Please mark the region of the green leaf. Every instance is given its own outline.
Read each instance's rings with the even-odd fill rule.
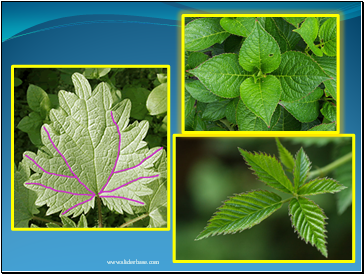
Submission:
[[[312,128],[313,127],[318,125],[322,123],[321,122],[319,119],[317,119],[313,121],[308,123],[302,123],[301,131],[302,129],[302,131],[306,131]]]
[[[49,106],[50,104],[49,98],[47,94],[43,89],[39,87],[34,85],[30,85],[28,88],[27,93],[27,101],[30,108],[34,111],[40,113],[41,111],[41,104],[43,100],[45,100],[49,101]]]
[[[83,74],[87,79],[98,79],[106,75],[110,72],[111,68],[86,68]]]
[[[202,118],[198,115],[195,116],[194,125],[194,130],[197,131],[206,131],[206,123],[203,119],[202,121]]]
[[[327,55],[330,56],[336,56],[336,46],[337,42],[336,27],[337,29],[336,22],[336,18],[334,17],[325,21],[322,26],[321,26],[318,34],[320,39],[321,50]]]
[[[39,212],[35,203],[37,196],[34,192],[27,189],[23,184],[25,182],[29,179],[30,175],[30,170],[28,165],[26,165],[25,160],[19,163],[18,169],[15,166],[14,177],[14,227],[20,228],[29,227],[29,222],[35,214],[38,214]]]
[[[300,52],[288,51],[282,55],[281,63],[278,69],[271,74],[275,75],[281,83],[282,91],[281,100],[289,102],[292,101],[296,101],[306,96],[310,93],[314,91],[317,86],[322,82],[331,79],[314,60],[308,56]]]
[[[234,18],[226,17],[221,19],[220,23],[223,29],[233,34],[240,36],[247,37],[252,31],[255,25],[255,22],[256,18],[254,17],[238,17]]]
[[[193,112],[194,108],[195,100],[186,89],[185,94],[185,118],[186,118]]]
[[[197,51],[205,49],[217,43],[222,43],[230,34],[226,31],[220,26],[220,18],[200,18],[202,19],[197,19],[189,23],[185,27],[185,50],[192,51]]]
[[[199,78],[203,85],[213,93],[218,96],[226,98],[233,98],[238,97],[240,93],[239,89],[241,84],[247,77],[252,76],[252,73],[248,73],[239,65],[238,61],[238,57],[236,54],[232,54],[222,54],[214,57],[208,60],[195,69],[189,71],[190,73]]]
[[[273,128],[276,124],[277,123],[280,116],[280,109],[278,106],[274,112],[271,121],[271,128],[268,128],[268,127],[265,122],[246,107],[242,100],[239,100],[236,111],[237,123],[240,132],[241,131],[269,131],[273,129]]]
[[[326,193],[334,193],[339,192],[344,189],[346,189],[346,187],[339,184],[338,183],[338,182],[333,179],[329,178],[318,178],[308,182],[299,188],[298,193],[298,195],[314,195]]]
[[[317,87],[314,91],[307,96],[297,101],[293,102],[289,102],[281,101],[280,104],[298,120],[303,123],[306,123],[314,121],[318,117],[319,113],[319,109],[320,105],[318,100],[323,96],[323,90]]]
[[[319,28],[319,24],[317,19],[314,17],[308,17],[302,24],[300,28],[293,30],[295,32],[299,33],[304,40],[310,48],[313,53],[318,56],[323,56],[323,52],[314,44],[314,42],[317,36]]]
[[[22,80],[16,77],[14,77],[14,87],[16,87],[20,86],[23,82]]]
[[[301,39],[300,35],[294,32],[293,33],[294,27],[294,26],[283,19],[282,18],[274,17],[267,17],[265,23],[265,30],[270,34],[271,34],[278,44],[282,53],[286,52],[287,51],[295,49],[295,47],[300,40]]]
[[[283,146],[278,138],[276,138],[276,142],[279,154],[280,161],[284,164],[289,172],[292,172],[294,168],[295,164],[295,161],[291,153]]]
[[[245,39],[241,37],[234,35],[230,35],[226,40],[223,45],[224,45],[224,49],[225,53],[233,53],[238,54],[243,43],[243,42]]]
[[[352,177],[353,170],[352,165],[352,161],[349,161],[337,167],[334,171],[334,176],[340,183],[347,188],[337,194],[337,206],[338,214],[342,214],[352,203],[352,186],[353,182]],[[334,156],[336,160],[340,158],[348,153],[352,152],[352,145],[351,141],[349,142],[345,142],[345,144],[336,145],[334,148]]]
[[[222,99],[211,92],[198,80],[195,80],[191,81],[186,81],[185,86],[186,90],[190,93],[192,97],[201,102],[206,103],[210,103],[218,101],[220,99]]]
[[[148,112],[146,105],[147,100],[150,93],[150,91],[146,89],[139,87],[127,87],[122,89],[122,97],[125,99],[130,99],[132,107],[131,110],[130,116],[135,119],[142,120]]]
[[[255,26],[251,34],[247,37],[242,46],[239,55],[239,62],[242,67],[246,70],[251,72],[255,72],[256,68],[265,73],[269,73],[273,71],[278,68],[281,61],[281,54],[278,43],[276,41],[270,34],[266,32],[260,23],[256,20]]]
[[[282,206],[281,197],[276,194],[275,193],[263,190],[258,190],[251,192],[237,194],[231,197],[227,200],[223,204],[210,220],[206,228],[197,236],[196,240],[200,240],[209,237],[223,234],[225,235],[243,231],[243,230],[248,229],[260,223],[271,215]]]
[[[76,90],[76,94],[64,91],[59,92],[60,105],[58,109],[52,109],[50,113],[50,124],[44,126],[41,131],[44,147],[38,150],[37,154],[27,151],[23,154],[26,162],[34,172],[24,185],[37,193],[36,205],[41,206],[46,204],[48,208],[47,215],[61,211],[63,216],[77,216],[95,207],[95,198],[97,194],[101,198],[103,205],[121,214],[126,213],[133,214],[132,206],[141,206],[145,204],[142,197],[154,192],[147,186],[159,175],[152,165],[161,157],[163,152],[159,148],[148,149],[147,144],[144,139],[148,131],[148,122],[144,121],[140,122],[136,121],[128,126],[131,104],[129,100],[123,100],[112,107],[112,97],[108,84],[100,83],[92,92],[90,85],[83,75],[76,73],[72,77]]]
[[[323,116],[331,122],[337,121],[336,120],[336,105],[335,107],[332,103],[326,102],[325,102],[322,109],[320,110]]]
[[[28,132],[28,136],[33,144],[39,148],[40,147],[43,145],[42,142],[40,132],[40,127],[36,127],[38,128],[35,128]]]
[[[158,115],[167,112],[167,90],[168,88],[167,83],[162,83],[151,91],[146,102],[146,105],[150,115]]]
[[[307,18],[305,17],[283,17],[285,20],[297,28],[298,28],[299,24]]]
[[[77,227],[75,222],[66,216],[62,216],[60,217],[63,225],[62,227],[65,228],[75,228]]]
[[[280,106],[280,116],[278,121],[274,126],[273,125],[271,130],[274,131],[300,131],[301,129],[301,123],[292,116],[284,107]]]
[[[35,128],[39,129],[40,127],[43,123],[43,121],[39,114],[35,112],[31,112],[30,114],[22,119],[17,126],[17,128],[24,132],[31,132]]]
[[[327,74],[331,77],[330,79],[324,82],[325,86],[325,92],[332,96],[336,101],[337,99],[337,90],[336,69],[336,57],[331,57],[325,56],[321,57],[313,56],[314,59],[324,71]]]
[[[293,173],[294,177],[294,183],[295,193],[297,193],[298,189],[304,184],[307,178],[309,172],[311,168],[311,163],[307,155],[304,151],[303,148],[299,148],[301,149],[297,152],[295,159],[295,164]]]
[[[270,123],[274,112],[278,104],[281,93],[281,88],[279,80],[278,81],[276,77],[269,75],[254,82],[254,80],[252,77],[247,79],[241,84],[240,91],[240,95],[242,100],[247,107],[254,113],[258,116],[270,127]]]
[[[195,68],[208,59],[209,59],[209,56],[201,52],[192,52],[188,57],[186,66],[186,70],[194,69]]]
[[[315,126],[308,130],[309,131],[335,131],[336,129],[336,125],[334,121],[333,123],[323,124],[322,124]]]
[[[306,243],[309,242],[314,246],[326,257],[328,256],[326,244],[325,225],[326,224],[325,219],[327,219],[322,209],[317,205],[313,202],[307,199],[302,197],[294,198],[290,201],[289,210],[289,215],[290,213],[292,223],[295,228],[295,230],[298,234]]]
[[[87,220],[84,214],[83,213],[80,217],[79,221],[77,225],[78,228],[87,228],[88,226]]]
[[[206,108],[202,114],[202,119],[206,120],[213,121],[219,120],[225,117],[225,113],[226,109],[227,106],[230,101],[229,100],[225,100],[227,101],[215,102],[207,104]]]
[[[236,99],[231,100],[226,107],[225,115],[228,121],[232,124],[237,124],[236,119],[236,109],[239,102],[240,101],[239,98],[234,98]]]
[[[161,84],[166,83],[167,83],[168,78],[166,74],[160,73],[162,74],[157,74],[157,78],[158,80]]]
[[[280,162],[274,157],[265,154],[255,153],[250,153],[246,151],[239,148],[240,152],[248,164],[262,182],[266,183],[269,186],[276,189],[286,193],[293,193],[293,187],[290,181],[287,177]]]

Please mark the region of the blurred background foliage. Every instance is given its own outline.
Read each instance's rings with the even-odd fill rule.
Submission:
[[[70,92],[74,92],[74,86],[71,78],[73,73],[77,72],[83,74],[88,80],[93,90],[100,82],[107,82],[113,95],[114,103],[124,99],[129,98],[132,104],[130,124],[137,120],[147,120],[149,123],[149,129],[145,140],[150,148],[158,146],[163,146],[167,151],[167,111],[150,113],[147,108],[147,101],[149,96],[156,87],[159,87],[168,80],[161,76],[167,74],[167,68],[48,68],[16,68],[14,71],[14,159],[16,166],[22,160],[24,151],[32,151],[36,153],[38,148],[42,146],[40,135],[40,129],[43,123],[51,123],[48,119],[49,108],[38,126],[28,126],[32,132],[24,132],[25,127],[20,126],[19,122],[35,110],[30,107],[29,103],[32,98],[38,96],[42,93],[52,101],[52,108],[58,108],[58,91],[63,90]],[[105,227],[117,227],[126,222],[136,217],[126,213],[122,215],[103,206],[102,211],[103,222]],[[61,222],[59,214],[45,215],[48,207],[45,205],[37,209],[41,212],[36,217],[51,219],[50,220],[56,222]],[[87,222],[90,228],[97,225],[97,210],[93,209],[86,214]],[[148,225],[149,217],[128,227],[144,227]],[[45,222],[32,219],[29,225],[33,224],[41,227],[45,227]],[[77,223],[80,217],[76,217],[71,219]],[[33,93],[29,92],[33,86]],[[27,93],[32,94],[30,99]]]
[[[238,151],[238,147],[250,151],[263,152],[279,157],[274,138],[193,138],[179,137],[177,141],[176,154],[176,256],[177,260],[326,260],[316,248],[299,239],[292,226],[288,213],[288,204],[284,204],[280,209],[261,223],[249,229],[233,235],[221,235],[198,241],[193,241],[203,229],[215,211],[226,199],[234,194],[259,189],[273,190],[257,179],[248,167]],[[348,260],[352,258],[351,162],[351,161],[326,176],[339,180],[341,184],[350,185],[341,197],[337,194],[324,194],[309,197],[323,209],[328,218],[326,227],[328,239],[328,260]],[[337,137],[328,138],[316,137],[296,138],[280,138],[281,142],[294,156],[302,146],[312,162],[312,170],[324,167],[344,153],[350,152],[352,143],[351,138]],[[284,199],[290,196],[276,191]]]

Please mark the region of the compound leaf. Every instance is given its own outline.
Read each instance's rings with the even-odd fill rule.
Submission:
[[[248,229],[258,224],[270,216],[282,206],[281,197],[276,194],[275,193],[263,190],[256,191],[238,194],[234,195],[224,202],[224,203],[209,221],[207,227],[197,236],[196,240],[198,240],[213,236],[224,234],[231,234]]]
[[[258,69],[264,73],[269,73],[277,69],[281,61],[281,54],[279,46],[275,39],[268,33],[264,29],[257,19],[253,30],[244,42],[241,48],[239,55],[239,62],[242,67],[247,71],[254,72]]]
[[[283,146],[278,138],[276,138],[276,142],[279,154],[280,159],[281,161],[286,167],[289,172],[292,172],[294,168],[295,164],[295,160],[290,152]]]
[[[252,31],[255,25],[255,17],[238,17],[234,18],[226,17],[221,19],[220,23],[223,29],[224,29],[230,33],[233,34],[240,36],[247,37]]]
[[[249,109],[258,116],[270,127],[271,118],[278,104],[281,93],[281,88],[279,80],[273,76],[269,75],[264,78],[259,79],[255,82],[253,78],[251,77],[247,79],[241,84],[240,89],[240,96],[242,100]]]
[[[310,48],[313,53],[318,56],[323,56],[323,52],[314,44],[314,42],[318,34],[319,26],[318,20],[314,17],[308,17],[302,24],[300,28],[292,31],[299,33],[304,40]]]
[[[322,97],[323,93],[323,90],[317,87],[314,91],[307,96],[297,101],[292,102],[288,102],[282,101],[279,103],[298,120],[303,123],[306,123],[314,121],[318,117],[319,113],[319,109],[320,105],[318,100]]]
[[[282,55],[281,63],[278,69],[271,74],[275,75],[281,83],[282,91],[281,100],[290,102],[292,101],[296,101],[306,96],[310,93],[314,91],[317,86],[322,82],[331,79],[314,60],[310,57],[300,52],[290,51],[283,53]]]
[[[346,187],[342,185],[338,184],[338,182],[330,178],[318,178],[308,182],[299,188],[298,193],[298,195],[314,195],[326,193],[334,193],[339,192],[344,189],[346,189]]]
[[[23,228],[25,227],[29,227],[29,222],[35,214],[38,214],[39,212],[35,203],[37,196],[34,192],[26,188],[23,184],[29,179],[30,175],[30,169],[28,165],[23,161],[19,163],[18,168],[15,167],[14,176],[14,227],[19,227]]]
[[[205,49],[217,43],[221,43],[231,34],[226,31],[220,26],[220,18],[200,18],[202,19],[197,19],[189,23],[185,27],[185,50],[192,51],[197,51]]]
[[[336,18],[334,17],[325,21],[320,28],[318,35],[319,35],[320,41],[321,49],[326,55],[331,56],[336,56],[336,46],[337,42],[336,27],[337,29],[336,22]]]
[[[199,78],[203,85],[213,93],[218,96],[226,98],[234,98],[239,96],[239,89],[242,82],[248,77],[252,75],[252,73],[248,73],[239,65],[238,60],[238,56],[235,54],[229,53],[215,56],[194,69],[188,72]]]
[[[76,94],[63,91],[59,92],[60,105],[59,109],[52,109],[50,113],[51,124],[43,125],[41,133],[44,146],[37,154],[27,151],[23,154],[26,162],[35,173],[23,185],[37,193],[38,197],[35,204],[39,206],[47,204],[49,208],[47,215],[62,211],[61,215],[67,216],[72,215],[77,216],[88,211],[94,207],[96,197],[100,197],[104,205],[122,214],[124,211],[133,215],[132,206],[141,206],[145,204],[141,197],[152,193],[151,189],[146,186],[160,175],[152,164],[162,155],[162,148],[148,149],[147,143],[143,140],[148,130],[148,121],[136,122],[128,126],[131,104],[129,100],[123,100],[112,107],[112,97],[108,84],[100,83],[93,92],[88,82],[83,75],[76,73],[71,77],[76,88]]]
[[[262,182],[266,183],[269,186],[286,193],[293,193],[293,189],[292,185],[290,181],[286,175],[280,162],[274,157],[265,154],[255,153],[250,153],[246,151],[239,148],[240,152],[248,164]]]
[[[299,197],[297,198],[293,198],[290,202],[289,208],[289,212],[293,226],[298,234],[306,243],[309,242],[314,246],[326,257],[328,256],[326,244],[326,240],[325,219],[327,219],[322,209],[317,205],[313,202],[303,197]]]
[[[296,154],[294,170],[293,174],[294,176],[294,181],[295,193],[297,193],[297,191],[305,182],[307,178],[309,172],[311,168],[311,163],[307,155],[304,151],[302,147]]]

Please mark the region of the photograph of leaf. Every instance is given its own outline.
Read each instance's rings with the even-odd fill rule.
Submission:
[[[335,259],[342,260],[351,258],[351,242],[352,212],[347,208],[351,205],[352,165],[352,137],[341,137],[325,138],[321,137],[297,138],[192,138],[182,137],[177,139],[177,168],[176,178],[183,177],[176,182],[177,191],[176,210],[176,260],[278,260]],[[194,145],[199,147],[199,159],[188,159],[188,148]],[[234,155],[234,151],[242,156],[246,164]]]
[[[185,79],[185,109],[184,118],[186,131],[335,131],[337,123],[336,107],[337,103],[336,71],[337,17],[218,17],[196,18],[186,17],[184,29]]]
[[[14,157],[16,162],[14,173],[14,227],[86,228],[91,227],[103,228],[110,227],[116,228],[133,227],[158,228],[167,226],[167,82],[167,68],[88,68],[84,69],[62,68],[14,68],[15,79],[14,84],[15,109],[21,109],[20,115],[16,112],[15,123]],[[47,86],[34,75],[54,75],[54,81],[49,81]],[[17,100],[18,97],[25,96],[25,89],[27,100]],[[50,91],[49,95],[41,86]]]

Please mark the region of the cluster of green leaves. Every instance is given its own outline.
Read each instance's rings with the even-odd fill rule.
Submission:
[[[185,28],[185,130],[212,131],[238,130],[243,131],[331,131],[336,130],[336,49],[337,38],[335,17],[263,17],[257,18],[253,17],[219,18],[210,17],[189,20]]]
[[[125,87],[119,93],[112,82],[100,82],[92,92],[91,86],[86,77],[105,77],[111,70],[93,70],[85,69],[82,74],[73,72],[71,79],[74,85],[74,93],[62,90],[58,93],[59,104],[53,108],[47,109],[47,123],[40,121],[39,133],[41,141],[36,152],[25,151],[23,160],[14,169],[14,227],[36,227],[40,226],[55,227],[101,227],[165,227],[167,223],[167,175],[166,150],[157,150],[158,145],[145,142],[150,132],[150,124],[158,128],[156,132],[166,132],[166,107],[167,77],[162,73],[156,73],[155,88],[148,92],[143,107],[148,110],[140,118],[152,117],[151,122],[146,119],[140,121],[130,116],[132,112],[137,116],[135,109],[141,109],[141,105],[132,106],[133,100],[124,98],[126,93],[137,98],[142,87]],[[75,183],[74,173],[94,193],[98,193],[102,190],[109,191],[140,177],[142,178],[113,192],[113,195],[130,198],[144,203],[140,204],[124,199],[102,198],[97,195],[91,200],[68,211],[64,211],[91,196],[78,196],[54,191],[50,189],[82,194],[86,191],[81,184]],[[41,87],[30,86],[28,90],[28,104],[33,103],[32,94],[40,103],[50,99]],[[111,111],[120,130],[120,149],[118,158],[118,145],[119,135],[111,115]],[[116,170],[124,170],[139,164],[141,165],[124,172],[111,174],[115,164]],[[97,198],[106,206],[94,210]],[[64,160],[63,155],[72,166],[72,172]],[[63,156],[54,148],[51,139],[52,139]],[[50,173],[67,175],[65,177],[54,176]],[[68,218],[72,214],[78,224]],[[160,121],[153,125],[153,117]],[[106,189],[101,188],[108,182]],[[40,169],[39,165],[48,172]],[[152,134],[156,130],[152,128]],[[115,73],[120,73],[123,69]]]
[[[248,229],[260,223],[282,207],[284,203],[289,202],[289,213],[293,227],[298,234],[306,243],[309,242],[314,246],[326,257],[328,256],[326,244],[326,232],[325,227],[327,218],[322,209],[311,200],[306,197],[308,196],[327,193],[335,193],[347,188],[333,179],[325,177],[312,178],[309,173],[311,168],[311,162],[302,147],[294,157],[276,138],[280,161],[273,156],[267,155],[263,153],[251,153],[239,148],[240,152],[247,163],[261,181],[270,187],[281,192],[292,195],[290,198],[283,200],[279,195],[274,192],[263,190],[256,190],[244,193],[236,194],[228,199],[224,203],[209,221],[207,227],[197,236],[196,240],[202,239],[212,236],[224,234],[231,234]],[[293,174],[293,182],[287,177],[286,172]],[[282,164],[286,167],[285,171]]]

